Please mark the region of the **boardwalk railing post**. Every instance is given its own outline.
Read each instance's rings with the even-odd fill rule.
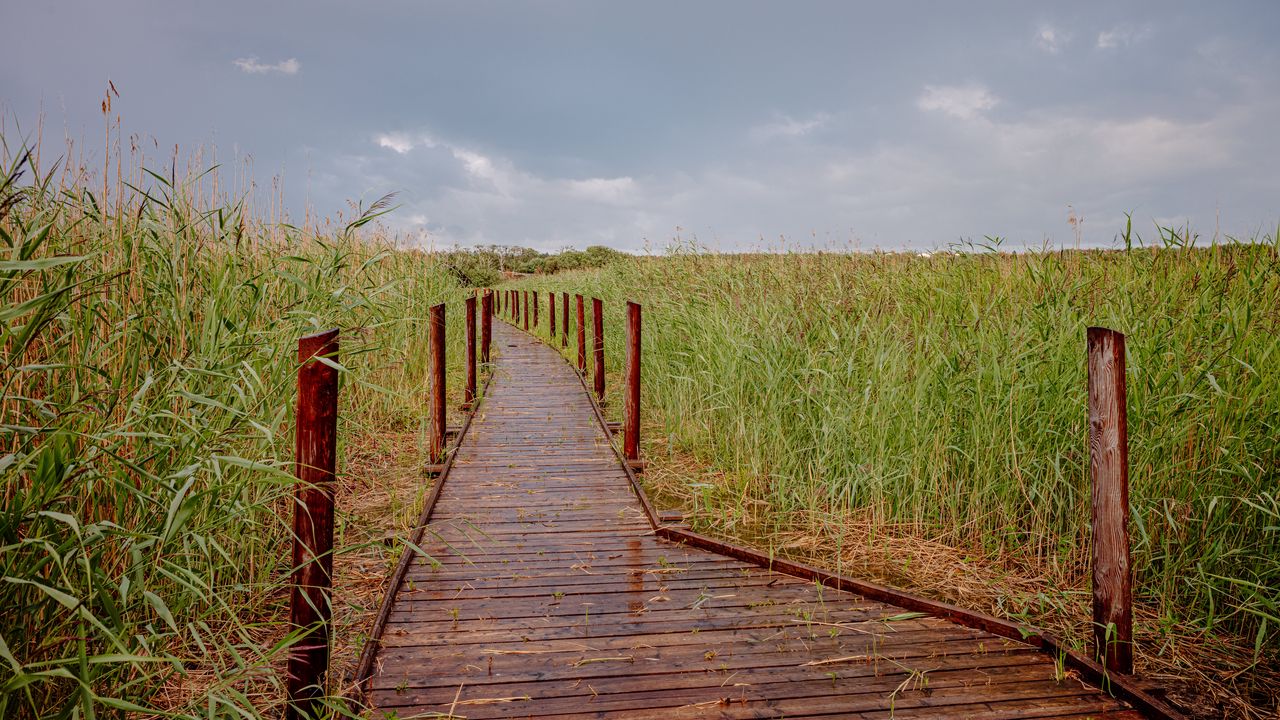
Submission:
[[[549,335],[551,340],[554,340],[556,335],[556,317],[555,292],[548,292],[549,314]]]
[[[566,292],[562,292],[562,320],[561,324],[562,328],[562,348],[568,348],[569,318],[569,294]]]
[[[593,371],[594,389],[599,402],[603,404],[605,397],[605,375],[604,352],[603,318],[602,301],[598,298],[592,298],[593,316],[593,345],[594,367]]]
[[[430,364],[430,418],[431,422],[429,444],[430,462],[434,464],[442,462],[445,448],[446,421],[445,348],[445,305],[442,303],[430,308],[429,326]]]
[[[295,442],[297,486],[295,497],[293,561],[290,604],[290,620],[293,631],[301,633],[297,643],[289,649],[286,686],[288,704],[285,718],[317,717],[322,706],[329,658],[330,589],[331,585],[334,511],[332,487],[336,465],[336,446],[338,370],[314,358],[325,357],[336,360],[339,348],[338,329],[302,337],[298,343],[299,360]]]
[[[584,297],[580,294],[576,294],[577,328],[578,369],[580,373],[586,374],[585,325]]]
[[[628,301],[627,310],[626,383],[624,405],[624,455],[628,462],[638,464],[639,454],[641,382],[641,305]]]
[[[492,292],[487,292],[483,295],[482,306],[481,340],[480,363],[489,365],[490,361],[492,330],[493,300],[494,298]]]
[[[463,407],[468,410],[472,407],[475,401],[477,385],[476,340],[476,299],[473,295],[465,300],[466,358],[466,385],[464,390]]]
[[[1129,538],[1128,461],[1124,336],[1120,332],[1091,326],[1087,331],[1090,469],[1092,481],[1091,508],[1093,583],[1092,609],[1096,655],[1109,671],[1132,674],[1132,599]]]
[[[525,290],[523,293],[523,318],[524,330],[528,331],[530,327],[529,291]]]
[[[538,291],[534,290],[532,293],[533,325],[535,329],[538,327],[539,317],[539,306]]]

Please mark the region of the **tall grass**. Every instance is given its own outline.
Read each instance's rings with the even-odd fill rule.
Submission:
[[[646,440],[660,466],[669,452],[692,454],[708,471],[689,477],[687,492],[721,531],[744,532],[743,521],[783,528],[805,518],[860,518],[872,528],[892,528],[1030,567],[1073,588],[1085,587],[1089,542],[1085,328],[1093,324],[1119,329],[1128,336],[1129,430],[1137,600],[1172,626],[1247,638],[1264,662],[1280,649],[1280,269],[1275,236],[1256,244],[1228,242],[1198,248],[1186,234],[1164,228],[1156,248],[1127,232],[1128,251],[1001,253],[969,250],[926,257],[904,254],[811,254],[727,257],[695,253],[614,263],[603,270],[520,280],[519,285],[591,294],[607,300],[607,368],[616,374],[622,367],[622,299],[644,303],[644,400],[655,431]]]
[[[340,443],[372,428],[420,425],[425,373],[427,307],[463,293],[431,255],[390,250],[359,236],[386,206],[378,202],[329,236],[263,223],[245,213],[242,200],[213,197],[199,189],[201,179],[139,174],[111,200],[81,174],[36,170],[29,154],[5,148],[0,200],[0,383],[0,408],[0,717],[106,718],[155,708],[194,718],[278,716],[283,690],[278,665],[289,638],[282,631],[292,508],[292,421],[297,337],[321,328],[341,326],[343,375]],[[450,357],[459,357],[461,323],[453,322]]]

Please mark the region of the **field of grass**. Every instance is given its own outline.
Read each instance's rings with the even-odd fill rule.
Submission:
[[[1081,641],[1087,636],[1088,489],[1084,329],[1096,323],[1128,334],[1130,452],[1140,672],[1198,680],[1227,694],[1224,714],[1275,704],[1280,684],[1280,274],[1276,240],[1195,247],[1184,233],[1161,229],[1156,246],[1109,252],[882,254],[712,255],[689,251],[662,258],[615,259],[603,268],[524,278],[512,287],[578,292],[606,299],[610,413],[619,414],[623,299],[645,305],[645,481],[663,503],[681,505],[696,527],[1058,630]],[[103,186],[79,170],[45,169],[10,147],[0,155],[0,278],[4,316],[0,407],[0,717],[114,717],[144,708],[190,717],[271,717],[279,714],[292,490],[292,423],[296,338],[323,327],[343,327],[338,576],[364,578],[364,595],[337,598],[355,616],[366,614],[388,553],[377,533],[403,531],[419,482],[425,389],[427,308],[449,301],[450,388],[459,388],[461,347],[459,260],[391,248],[372,228],[382,203],[327,231],[272,223],[198,174],[179,179],[136,172]]]
[[[977,250],[926,257],[907,254],[723,256],[689,253],[616,262],[604,269],[522,279],[512,287],[578,292],[606,300],[606,342],[613,414],[622,408],[616,380],[622,368],[624,299],[644,303],[645,451],[653,464],[645,482],[668,503],[679,503],[697,526],[851,572],[869,575],[1063,631],[1082,642],[1088,635],[1088,476],[1085,329],[1091,324],[1114,328],[1128,335],[1129,434],[1140,671],[1194,677],[1274,709],[1280,633],[1280,272],[1275,240],[1194,247],[1185,234],[1164,229],[1153,248],[1129,232],[1130,251],[1000,253]]]
[[[361,439],[399,433],[412,449],[424,422],[427,307],[446,300],[457,319],[464,291],[432,255],[387,249],[367,233],[382,204],[362,210],[351,223],[326,233],[271,224],[213,190],[210,175],[177,180],[139,172],[108,187],[65,168],[38,170],[26,154],[7,147],[0,178],[0,293],[3,420],[0,435],[0,717],[115,718],[152,708],[190,717],[276,717],[280,714],[287,572],[294,483],[292,425],[297,337],[331,325],[343,328],[340,456],[389,454]],[[375,493],[380,514],[396,505],[381,487],[341,491],[337,541],[342,554],[361,552],[346,499]],[[450,323],[450,357],[461,358],[461,321]],[[375,559],[369,574],[376,580],[383,572]],[[462,363],[454,361],[453,389]]]

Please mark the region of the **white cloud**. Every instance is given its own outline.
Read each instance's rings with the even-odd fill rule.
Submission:
[[[379,147],[390,149],[399,154],[405,154],[412,150],[415,144],[412,139],[402,134],[395,133],[377,135],[376,141]]]
[[[233,64],[242,71],[249,74],[264,74],[275,73],[287,75],[296,75],[300,69],[300,62],[295,58],[290,58],[274,64],[261,63],[256,57],[234,59]]]
[[[1096,42],[1097,49],[1113,49],[1129,46],[1147,39],[1152,32],[1150,27],[1144,27],[1136,30],[1127,26],[1117,26],[1111,29],[1099,32]]]
[[[1056,54],[1060,53],[1070,39],[1070,35],[1050,25],[1041,25],[1035,36],[1035,40],[1038,47],[1042,50],[1050,54]]]
[[[1091,220],[1084,227],[1085,245],[1107,245],[1121,227],[1123,211],[1135,211],[1138,218],[1200,212],[1172,189],[1190,177],[1210,176],[1240,164],[1246,145],[1241,141],[1271,115],[1253,106],[1222,107],[1195,121],[1161,114],[1117,116],[1064,106],[991,117],[983,113],[1000,101],[982,85],[928,87],[918,100],[919,108],[962,120],[931,129],[930,142],[888,138],[853,146],[798,143],[701,166],[635,175],[624,171],[560,174],[521,165],[499,152],[432,138],[436,152],[425,152],[426,132],[391,132],[370,137],[370,155],[343,164],[370,193],[401,189],[403,210],[387,218],[396,228],[428,246],[518,244],[543,250],[606,244],[633,251],[666,246],[674,235],[719,250],[874,247],[938,249],[962,237],[1004,236],[1009,247],[1038,246],[1044,240],[1073,243],[1072,230],[1060,219],[1068,202]]]
[[[917,100],[917,106],[922,110],[939,112],[964,120],[971,120],[998,103],[999,99],[982,85],[940,86],[926,85],[922,93]]]
[[[570,194],[588,201],[607,204],[620,205],[629,201],[634,195],[638,186],[632,177],[625,176],[614,178],[591,178],[584,180],[570,180],[567,184]]]
[[[374,139],[379,147],[389,149],[401,155],[406,154],[418,147],[435,148],[440,144],[429,134],[411,134],[400,132],[389,132],[376,135]]]
[[[757,140],[766,140],[781,137],[798,137],[806,135],[827,125],[832,117],[827,113],[818,113],[807,119],[795,119],[788,115],[780,115],[772,122],[753,127],[750,131],[751,136]]]

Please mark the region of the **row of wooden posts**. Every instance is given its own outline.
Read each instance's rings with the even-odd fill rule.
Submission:
[[[290,650],[286,683],[288,696],[287,719],[320,716],[330,645],[330,598],[333,540],[333,483],[336,468],[339,330],[334,329],[301,338],[298,343],[296,430],[296,487],[290,621],[298,639]],[[1096,655],[1109,671],[1132,674],[1132,618],[1128,488],[1128,460],[1124,336],[1116,331],[1093,327],[1087,331],[1093,592],[1092,604]],[[433,464],[442,462],[446,451],[445,358],[445,305],[431,307],[428,327],[430,360],[430,451]],[[624,457],[635,468],[639,463],[641,306],[628,301],[624,409]],[[527,330],[538,325],[538,292],[522,290],[490,291],[481,291],[479,364],[489,364],[492,337],[491,318],[499,314]],[[476,302],[475,296],[466,299],[466,380],[463,407],[471,410],[477,401]],[[602,301],[593,297],[593,389],[603,403],[605,387]],[[586,376],[585,297],[575,294],[577,322],[577,370]],[[560,347],[568,347],[570,295],[561,292]],[[556,339],[556,293],[548,293],[551,341]]]
[[[323,708],[325,677],[329,663],[334,510],[333,482],[336,470],[339,330],[333,329],[300,338],[298,342],[297,400],[295,438],[296,472],[299,481],[295,494],[290,611],[290,626],[299,637],[289,652],[286,682],[288,720],[319,717]],[[520,303],[512,290],[502,294],[486,289],[465,299],[465,380],[462,408],[471,411],[477,402],[479,366],[491,363],[492,318],[505,310],[516,323],[521,318]],[[428,320],[429,384],[429,472],[439,471],[447,451],[445,303],[430,307]],[[633,467],[639,467],[640,364],[641,306],[628,301],[627,367],[624,412],[624,455]],[[593,297],[594,392],[603,404],[605,387],[602,301]],[[586,372],[584,298],[578,294],[578,371]],[[562,348],[567,346],[568,294],[564,295]],[[555,333],[555,306],[552,298],[552,337]],[[536,291],[532,315],[537,328]],[[527,308],[524,313],[525,329],[529,329]],[[477,319],[479,323],[479,351],[477,356]]]
[[[642,467],[639,456],[641,363],[641,338],[642,306],[629,300],[626,304],[626,339],[624,372],[623,455],[634,470]],[[540,291],[508,289],[498,295],[499,303],[494,312],[505,317],[514,325],[528,331],[538,329],[540,313]],[[592,314],[591,378],[593,390],[600,405],[605,403],[606,385],[603,304],[600,298],[591,298]],[[576,308],[577,369],[585,378],[588,374],[588,355],[586,339],[586,297],[576,293],[573,297]],[[559,339],[562,348],[568,348],[570,319],[570,294],[562,291],[560,305]],[[554,343],[557,337],[557,292],[547,291],[550,342]]]

